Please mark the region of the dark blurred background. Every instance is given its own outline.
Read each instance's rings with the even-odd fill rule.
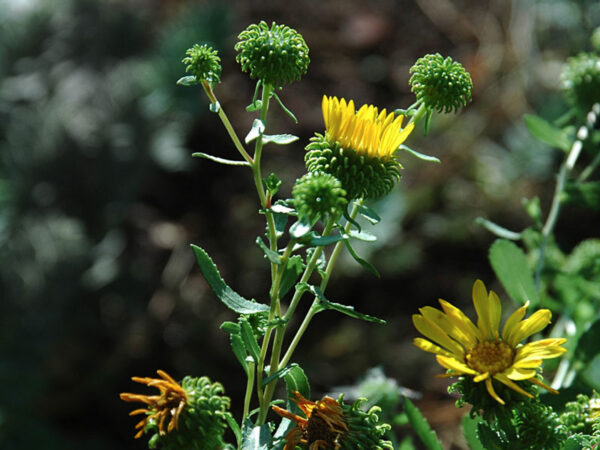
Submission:
[[[229,284],[248,298],[264,299],[268,290],[268,268],[253,240],[265,229],[249,171],[191,158],[195,150],[235,159],[236,153],[200,90],[174,84],[185,73],[181,58],[192,43],[208,43],[220,51],[224,74],[215,91],[241,137],[245,135],[255,116],[244,111],[253,93],[253,83],[239,70],[233,49],[238,32],[260,19],[288,24],[302,33],[311,51],[308,75],[279,94],[301,122],[297,125],[282,115],[271,115],[270,131],[297,134],[301,141],[288,147],[267,146],[264,157],[265,173],[274,172],[285,180],[281,193],[288,196],[294,180],[303,173],[303,148],[312,134],[323,129],[320,106],[322,94],[341,96],[391,109],[410,106],[414,99],[408,87],[409,69],[417,58],[433,51],[454,57],[471,72],[474,84],[473,103],[458,115],[436,116],[427,140],[418,129],[407,142],[412,148],[441,158],[441,166],[405,156],[402,182],[390,196],[372,205],[385,220],[371,230],[380,237],[376,244],[356,249],[381,271],[380,281],[349,259],[341,259],[327,296],[389,321],[387,327],[361,322],[330,312],[318,315],[295,356],[309,376],[315,396],[354,382],[377,365],[400,384],[423,393],[420,404],[448,447],[465,448],[455,424],[463,411],[455,410],[433,358],[413,348],[410,314],[441,296],[470,311],[470,290],[475,277],[502,293],[487,262],[487,249],[495,238],[473,222],[480,215],[517,231],[531,224],[520,204],[522,197],[540,196],[546,212],[553,189],[553,177],[560,155],[533,140],[523,125],[522,114],[533,111],[550,120],[565,111],[558,80],[564,58],[589,48],[589,34],[600,22],[600,4],[595,0],[425,0],[239,1],[135,0],[0,0],[0,447],[8,449],[106,449],[145,448],[144,441],[133,441],[135,419],[126,416],[132,406],[119,401],[118,392],[140,390],[129,376],[151,376],[160,367],[179,379],[186,375],[206,375],[223,383],[239,416],[245,382],[242,371],[228,348],[228,337],[217,325],[233,316],[213,295],[196,266],[189,244],[194,242],[208,250]],[[567,207],[557,226],[558,243],[566,252],[581,238],[597,235],[597,220]]]

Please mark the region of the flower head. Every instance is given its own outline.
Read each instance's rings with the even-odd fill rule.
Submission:
[[[324,96],[322,102],[323,116],[326,130],[324,135],[318,134],[310,140],[313,142],[306,147],[307,152],[305,159],[309,172],[324,172],[332,174],[340,180],[349,198],[372,198],[379,197],[388,193],[400,177],[400,166],[395,157],[396,150],[406,139],[414,128],[413,122],[402,129],[403,115],[395,116],[393,112],[387,113],[385,109],[380,112],[377,107],[370,105],[363,105],[357,112],[353,101]]]
[[[288,84],[300,79],[302,75],[306,73],[310,60],[308,55],[309,50],[301,34],[288,26],[278,25],[273,21],[270,29],[266,22],[262,21],[258,24],[252,24],[239,34],[239,41],[235,46],[235,50],[239,52],[236,59],[244,72],[249,72],[251,78],[260,80],[264,83],[277,87],[284,84]]]
[[[325,173],[308,173],[297,180],[292,190],[294,201],[294,205],[299,215],[300,219],[308,223],[312,222],[317,216],[334,215],[341,214],[347,202],[344,189],[341,186],[341,182],[332,175]]]
[[[446,113],[456,111],[467,104],[471,100],[472,82],[470,75],[460,63],[453,61],[451,57],[444,58],[439,53],[426,55],[417,60],[410,70],[411,76],[409,82],[412,91],[416,96],[418,101],[424,103],[427,109]]]
[[[564,93],[568,101],[582,113],[586,114],[596,102],[600,102],[600,57],[592,53],[580,53],[579,55],[568,58],[561,75],[562,85]]]
[[[135,427],[137,431],[135,438],[139,438],[145,433],[152,434],[148,445],[152,448],[159,444],[164,450],[173,450],[183,448],[197,450],[206,449],[215,450],[224,448],[223,436],[226,426],[225,421],[231,400],[223,395],[223,386],[219,383],[213,383],[206,377],[195,378],[185,377],[180,384],[162,370],[157,370],[160,378],[140,377],[132,377],[133,381],[159,389],[160,395],[150,395],[127,393],[121,393],[120,398],[125,401],[143,403],[147,406],[131,411],[130,416],[144,414],[145,416]]]
[[[333,398],[326,396],[314,403],[302,396],[298,391],[293,392],[295,397],[294,401],[307,417],[303,418],[279,407],[273,405],[273,410],[281,416],[290,419],[298,425],[286,435],[286,444],[283,450],[294,450],[297,445],[303,445],[310,450],[329,449],[340,449],[339,441],[341,436],[348,431],[341,405]]]
[[[220,82],[221,67],[218,52],[211,47],[205,44],[204,45],[194,44],[195,45],[186,51],[186,57],[181,60],[186,66],[186,72],[190,72],[196,78],[196,82],[199,83],[205,80],[211,83],[216,83]]]
[[[567,341],[563,338],[552,338],[520,344],[524,340],[545,328],[550,323],[551,313],[548,309],[539,310],[523,321],[528,303],[516,310],[507,320],[501,334],[499,330],[501,315],[501,305],[498,296],[492,291],[488,293],[482,281],[478,280],[473,284],[473,301],[478,317],[477,326],[459,309],[444,300],[439,300],[443,311],[430,307],[420,308],[420,314],[413,315],[413,322],[418,331],[428,339],[416,338],[413,343],[422,350],[436,354],[436,358],[439,364],[449,370],[448,376],[469,376],[475,384],[483,381],[489,395],[503,406],[505,402],[496,392],[492,380],[499,382],[511,389],[533,399],[532,394],[520,387],[516,382],[526,380],[556,394],[556,391],[536,378],[536,369],[541,366],[543,359],[558,357],[567,350],[560,346]]]

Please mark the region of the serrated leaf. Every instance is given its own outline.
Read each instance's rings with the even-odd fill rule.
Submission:
[[[196,77],[197,76],[182,76],[176,83],[177,85],[186,86],[191,86],[196,85],[199,83]]]
[[[596,355],[600,354],[600,319],[592,323],[592,324],[579,338],[575,351],[575,357],[582,362],[590,362]]]
[[[240,325],[236,323],[228,321],[224,321],[220,326],[220,329],[230,334],[238,334],[240,331]]]
[[[477,224],[482,226],[495,235],[501,238],[512,240],[519,240],[521,237],[521,233],[517,233],[507,229],[493,222],[478,216],[475,220]]]
[[[535,115],[526,114],[524,117],[524,121],[526,126],[533,136],[552,147],[566,151],[570,151],[571,143],[568,134],[562,130],[555,127],[544,119]]]
[[[315,297],[319,299],[319,303],[316,309],[318,313],[325,310],[334,310],[342,313],[350,317],[380,324],[386,324],[385,320],[356,311],[353,306],[346,305],[329,301],[318,287],[306,284],[306,289],[312,293]]]
[[[283,298],[289,291],[293,287],[304,268],[304,264],[300,255],[295,255],[289,258],[280,283],[279,298]]]
[[[247,418],[242,431],[243,435],[242,446],[242,450],[270,450],[271,446],[271,436],[268,424],[265,424],[261,426],[254,426],[252,422]]]
[[[252,141],[256,139],[262,135],[265,129],[265,124],[259,119],[254,119],[253,125],[248,133],[245,138],[245,143],[247,144]]]
[[[257,237],[256,242],[256,243],[263,251],[265,255],[269,261],[275,264],[281,264],[281,257],[278,252],[272,250],[268,247],[266,245],[262,239],[261,237]]]
[[[233,352],[237,359],[240,363],[246,374],[248,375],[249,371],[248,363],[246,362],[247,354],[246,348],[240,334],[230,334],[230,344]]]
[[[502,441],[496,432],[491,429],[486,423],[482,422],[477,425],[477,435],[479,440],[483,446],[487,450],[505,450],[505,448]]]
[[[468,414],[462,418],[462,424],[463,434],[468,445],[471,450],[486,450],[479,439],[477,430],[478,424],[482,422],[482,419],[478,416],[472,417]]]
[[[300,139],[299,137],[289,134],[265,135],[263,134],[262,138],[263,144],[272,143],[279,145],[286,145],[294,142]]]
[[[210,160],[214,162],[226,165],[235,166],[250,166],[250,164],[246,161],[229,160],[227,159],[221,158],[208,154],[200,152],[196,152],[191,155],[194,157],[199,157]]]
[[[239,321],[241,328],[241,336],[246,349],[250,355],[254,360],[255,363],[258,363],[260,356],[260,348],[251,326],[247,320],[241,317]]]
[[[503,239],[498,239],[492,245],[489,251],[489,259],[496,275],[511,298],[517,302],[523,304],[529,299],[533,307],[538,302],[538,298],[531,269],[529,268],[525,254],[518,246],[511,242]]]
[[[412,149],[404,144],[403,144],[398,148],[405,151],[421,160],[428,162],[432,162],[440,164],[442,162],[439,158],[421,153]]]
[[[600,211],[600,182],[588,182],[586,183],[568,183],[565,188],[565,199],[567,203],[579,206],[595,211]]]
[[[435,432],[432,430],[427,421],[416,406],[406,397],[403,397],[404,409],[414,430],[428,450],[443,450],[442,444],[438,439]]]
[[[358,256],[358,255],[349,242],[346,239],[345,244],[348,251],[355,261],[357,261],[359,264],[372,273],[378,278],[380,278],[380,274],[377,270],[372,264]]]
[[[227,307],[240,314],[254,314],[262,312],[269,311],[269,306],[263,304],[248,300],[242,297],[230,288],[221,277],[219,272],[216,266],[208,254],[201,248],[192,244],[192,248],[201,271],[207,282],[216,295]]]
[[[363,204],[358,203],[354,203],[357,207],[359,213],[369,221],[370,223],[375,224],[379,223],[381,220],[381,218],[374,210],[367,206]]]

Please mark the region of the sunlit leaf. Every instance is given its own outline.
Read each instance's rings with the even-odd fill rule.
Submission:
[[[524,117],[524,121],[526,126],[533,136],[552,147],[560,149],[565,151],[569,151],[571,144],[568,134],[562,130],[555,127],[544,119],[535,115],[526,114]]]
[[[406,397],[403,397],[404,409],[414,430],[428,450],[443,450],[442,444],[438,439],[435,432],[432,430],[427,421],[416,406]]]
[[[538,296],[536,291],[532,272],[527,262],[526,256],[522,249],[512,242],[503,239],[499,239],[494,242],[489,251],[489,259],[496,275],[511,298],[517,302],[523,304],[529,299],[533,307],[538,301]]]

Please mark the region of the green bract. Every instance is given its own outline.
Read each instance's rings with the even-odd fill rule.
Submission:
[[[564,93],[568,101],[581,112],[585,114],[590,110],[594,103],[600,102],[600,57],[591,53],[581,53],[574,57],[568,58],[561,75],[562,85]]]
[[[182,59],[182,62],[187,65],[186,72],[189,72],[196,77],[196,82],[199,83],[204,80],[205,80],[211,83],[216,83],[220,82],[221,67],[218,52],[211,47],[205,44],[203,45],[195,44],[186,51],[186,57]]]
[[[348,200],[359,198],[378,198],[390,192],[396,181],[400,179],[400,164],[393,158],[385,161],[378,158],[358,154],[350,149],[346,150],[337,142],[332,144],[322,135],[317,133],[306,148],[307,152],[305,156],[306,167],[309,172],[322,172],[331,174],[341,181],[342,187],[345,191]]]
[[[149,447],[170,450],[190,449],[195,450],[222,450],[225,446],[223,438],[226,427],[226,418],[230,405],[230,399],[224,395],[224,387],[218,382],[212,383],[208,377],[193,378],[188,376],[182,380],[181,385],[187,396],[187,404],[180,416],[177,428],[161,436],[157,421],[150,421],[146,427],[146,433],[154,433],[149,442]]]
[[[344,418],[349,431],[345,433],[340,437],[340,448],[345,450],[358,449],[387,450],[393,450],[392,443],[384,438],[386,433],[392,428],[389,424],[379,422],[379,414],[382,410],[377,406],[373,406],[367,411],[362,411],[361,406],[367,399],[361,398],[357,400],[351,405],[343,404],[343,395],[341,395],[338,402],[342,408]]]
[[[426,55],[418,59],[410,70],[411,76],[409,82],[412,91],[416,96],[418,101],[423,103],[428,109],[446,113],[456,111],[471,101],[472,85],[471,76],[460,63],[454,61],[449,57],[444,59],[440,53]]]
[[[262,21],[258,24],[253,24],[239,34],[239,41],[235,46],[235,50],[239,52],[236,59],[244,72],[249,72],[251,78],[260,80],[264,83],[277,87],[300,79],[302,75],[306,73],[310,60],[308,54],[309,50],[302,36],[295,29],[273,22],[270,29],[266,22]]]
[[[347,201],[345,197],[345,192],[341,185],[341,182],[335,176],[325,173],[308,173],[296,181],[296,183],[293,188],[294,206],[298,213],[300,220],[309,223],[318,217],[323,217],[326,215],[330,215],[334,216],[342,213]]]

